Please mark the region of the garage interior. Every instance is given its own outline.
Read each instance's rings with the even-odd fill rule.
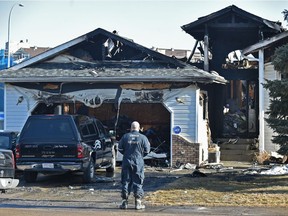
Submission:
[[[118,111],[118,113],[114,103],[103,103],[100,107],[94,108],[89,107],[82,103],[78,102],[74,103],[54,103],[48,106],[44,103],[39,103],[32,113],[32,115],[43,114],[82,114],[92,116],[98,119],[107,127],[107,131],[113,131],[118,142],[125,133],[130,132],[130,126],[133,121],[138,121],[141,126],[141,132],[147,136],[150,142],[152,151],[158,154],[166,153],[167,157],[165,160],[156,158],[148,161],[150,162],[144,161],[152,165],[164,165],[166,160],[170,161],[171,137],[171,114],[162,103],[128,103],[122,102]]]

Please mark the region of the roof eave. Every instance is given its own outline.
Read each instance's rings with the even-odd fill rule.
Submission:
[[[104,77],[106,78],[98,77],[93,78],[89,77],[75,77],[74,79],[70,77],[34,77],[20,78],[22,79],[16,78],[2,78],[2,82],[7,83],[33,82],[37,82],[41,83],[46,82],[83,82],[104,83],[125,83],[146,82],[168,82],[195,83],[208,83],[206,84],[213,83],[221,83],[223,84],[227,82],[225,80],[221,80],[215,79],[208,77],[195,78],[195,77],[184,76],[182,77],[144,77],[138,78],[140,77],[117,77],[119,78],[111,77]]]
[[[245,48],[241,51],[244,55],[248,55],[249,54],[254,53],[262,49],[264,49],[279,41],[280,40],[285,38],[288,37],[288,31],[284,32],[283,32],[272,37],[261,41],[257,43]]]

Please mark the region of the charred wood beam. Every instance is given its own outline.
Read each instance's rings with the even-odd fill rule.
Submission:
[[[210,27],[208,28],[229,28],[230,30],[230,27],[232,31],[234,29],[245,28],[258,28],[259,26],[259,25],[251,23],[211,23],[207,25]]]
[[[161,89],[169,89],[171,88],[171,84],[169,83],[137,83],[133,84],[123,84],[122,83],[121,88],[125,89],[140,90],[144,90]]]
[[[106,48],[104,44],[105,42],[103,39],[102,43],[103,41],[101,48],[101,53],[102,61],[104,61],[106,57]]]
[[[195,43],[195,44],[191,53],[189,57],[186,62],[190,62],[194,54],[197,47],[199,41],[197,40]]]
[[[204,69],[205,71],[209,71],[209,38],[208,27],[206,24],[205,28],[204,43]]]
[[[119,106],[118,108],[119,100],[119,99],[122,93],[122,88],[118,88],[117,91],[114,102],[114,107],[117,112],[118,112]]]

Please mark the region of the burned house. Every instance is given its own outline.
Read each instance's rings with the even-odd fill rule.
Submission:
[[[130,124],[133,120],[138,120],[143,128],[143,132],[150,140],[153,151],[165,152],[171,165],[188,162],[198,164],[207,159],[208,155],[209,135],[209,130],[207,126],[208,98],[207,90],[209,85],[222,85],[226,83],[225,79],[216,73],[210,73],[142,46],[129,39],[120,36],[115,32],[110,32],[99,28],[31,58],[0,73],[1,80],[5,83],[5,117],[4,130],[20,131],[24,123],[29,115],[58,113],[62,114],[67,113],[72,114],[76,113],[94,116],[104,122],[108,129],[115,131],[117,140],[129,130]]]
[[[259,83],[265,83],[269,80],[281,80],[281,76],[280,72],[276,71],[273,66],[271,60],[272,62],[272,57],[275,53],[275,49],[288,43],[288,30],[269,38],[262,40],[257,43],[250,46],[246,47],[241,51],[244,55],[251,54],[258,54],[259,58]],[[263,130],[260,133],[260,139],[264,140],[264,142],[261,142],[259,148],[260,151],[274,152],[278,150],[280,146],[272,143],[271,139],[274,134],[273,130],[269,127],[266,121],[265,121],[262,128],[259,130]],[[262,108],[264,112],[264,118],[268,118],[267,112],[270,105],[269,91],[264,89],[263,88],[263,93],[261,102],[262,104]]]
[[[204,61],[200,63],[190,63],[207,71],[216,71],[227,80],[230,82],[226,85],[210,86],[209,95],[209,116],[212,138],[215,142],[218,140],[240,139],[253,142],[259,138],[259,145],[264,146],[264,117],[264,112],[265,108],[262,102],[264,90],[261,83],[264,79],[259,72],[260,68],[258,62],[261,57],[257,52],[253,55],[244,55],[240,50],[281,33],[283,30],[281,23],[267,20],[238,8],[234,4],[223,9],[199,18],[195,21],[182,26],[182,29],[193,37],[196,41],[194,48],[191,55],[191,57],[197,48],[201,51],[204,57]],[[234,161],[237,157],[230,152],[226,154]],[[268,139],[267,142],[272,142]]]

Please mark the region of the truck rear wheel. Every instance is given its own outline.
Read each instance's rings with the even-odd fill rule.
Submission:
[[[84,170],[83,177],[84,184],[85,183],[91,183],[95,176],[95,167],[94,160],[91,158],[89,162],[89,163],[88,167]]]
[[[28,183],[32,183],[36,181],[37,177],[37,174],[39,173],[32,171],[24,171],[24,180]]]
[[[111,166],[107,168],[106,167],[106,172],[114,173],[113,172],[115,171],[116,167],[116,152],[114,149],[112,153]]]

